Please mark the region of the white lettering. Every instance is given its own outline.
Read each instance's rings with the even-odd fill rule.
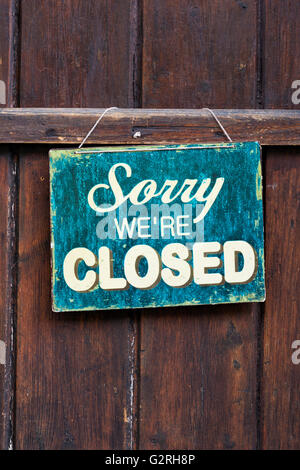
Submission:
[[[213,256],[206,256],[209,254],[213,254],[220,253],[222,248],[220,243],[216,242],[198,242],[193,245],[193,252],[194,274],[194,282],[199,285],[205,286],[206,285],[219,285],[223,283],[223,276],[219,273],[207,273],[208,268],[217,268],[221,267],[222,263],[221,259],[217,257]]]
[[[141,181],[135,185],[127,195],[124,195],[121,186],[116,177],[116,169],[120,167],[125,169],[127,179],[132,175],[131,167],[125,163],[117,163],[110,168],[108,175],[109,184],[101,183],[93,186],[88,195],[88,204],[93,210],[99,213],[103,213],[110,212],[116,209],[128,199],[132,204],[137,205],[145,204],[153,198],[161,197],[162,204],[169,204],[180,196],[183,203],[191,202],[194,199],[199,202],[204,202],[204,208],[194,220],[195,224],[206,216],[216,199],[224,183],[224,178],[218,177],[213,187],[207,195],[205,195],[211,185],[211,178],[203,179],[198,189],[192,197],[191,192],[199,181],[196,179],[186,179],[177,192],[173,194],[178,184],[178,180],[166,180],[161,189],[156,193],[157,183],[151,179]],[[115,200],[114,204],[105,207],[97,205],[94,198],[96,192],[100,189],[111,190]]]
[[[98,279],[97,272],[90,270],[88,270],[84,278],[81,281],[78,276],[78,270],[80,262],[82,261],[89,267],[96,267],[97,263],[97,259],[93,252],[92,252],[86,248],[79,247],[73,249],[66,255],[63,266],[63,272],[65,280],[68,286],[73,290],[79,292],[87,292],[93,289],[97,283]]]
[[[256,272],[257,264],[256,253],[253,247],[248,243],[244,241],[227,241],[224,245],[224,267],[225,281],[232,284],[241,284],[249,282]],[[238,253],[242,254],[244,261],[244,265],[241,271],[238,271]]]
[[[128,288],[129,284],[138,289],[152,289],[158,284],[161,278],[168,285],[175,288],[184,287],[191,283],[192,279],[198,286],[220,285],[226,282],[230,284],[240,284],[252,282],[257,271],[257,257],[254,249],[247,241],[226,241],[223,248],[224,256],[224,276],[219,272],[211,271],[222,267],[222,261],[220,257],[211,255],[222,254],[222,245],[218,242],[194,242],[192,250],[194,262],[190,263],[191,252],[187,246],[181,243],[171,243],[164,246],[160,255],[152,246],[142,244],[131,247],[124,256],[124,277],[114,277],[113,268],[113,252],[106,246],[99,247],[98,258],[89,250],[81,247],[73,249],[66,255],[63,266],[63,272],[66,283],[72,289],[78,292],[87,292],[94,289],[99,279],[100,288],[104,290],[123,290]],[[83,279],[78,278],[79,264],[83,261],[87,267],[95,268],[99,265],[99,274],[94,270],[87,270]],[[145,268],[146,274],[141,274],[140,264],[142,260],[148,264]],[[243,266],[239,271],[239,255],[243,260]],[[118,266],[122,262],[118,259]]]
[[[187,262],[190,258],[191,254],[190,250],[184,245],[180,243],[173,243],[165,246],[162,251],[162,261],[167,267],[162,269],[162,278],[166,284],[172,287],[184,287],[190,283],[192,279],[192,269],[191,265]],[[174,274],[173,270],[178,271],[177,275]]]
[[[101,288],[105,290],[125,290],[128,286],[126,279],[122,278],[113,278],[113,255],[111,250],[107,247],[101,247],[99,250],[99,283]]]
[[[142,289],[149,289],[154,287],[160,279],[161,265],[160,257],[154,248],[147,245],[136,245],[129,249],[125,256],[124,265],[124,271],[127,279],[131,285],[137,288]],[[142,258],[146,258],[148,265],[148,270],[145,276],[140,276],[139,271],[139,265]]]

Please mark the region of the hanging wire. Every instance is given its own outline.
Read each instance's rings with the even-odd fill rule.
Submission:
[[[86,135],[83,139],[78,148],[81,149],[84,144],[93,132],[100,122],[105,115],[110,111],[120,109],[117,107],[108,107],[110,108],[106,108]],[[209,108],[201,108],[204,110],[208,111],[213,117],[226,137],[230,142],[233,142],[231,138],[226,130],[214,112],[214,111]],[[137,138],[141,136],[137,133],[132,137]]]
[[[112,110],[116,110],[119,108],[115,107],[109,107],[108,109],[107,107],[97,120],[93,126],[83,139],[78,148],[80,149],[82,147],[89,137],[93,132],[102,119],[105,115],[107,113]]]

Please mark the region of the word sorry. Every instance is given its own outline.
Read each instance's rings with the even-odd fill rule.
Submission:
[[[153,240],[161,238],[164,239],[180,239],[184,237],[198,241],[204,241],[204,218],[197,224],[193,231],[193,219],[203,210],[203,204],[186,204],[182,205],[178,203],[168,204],[150,204],[150,207],[144,204],[138,205],[132,205],[128,208],[127,201],[117,209],[105,215],[96,213],[101,218],[96,227],[96,233],[98,238],[102,240],[107,239],[124,239],[151,238]],[[138,213],[140,217],[135,217]]]
[[[172,202],[181,195],[182,204],[190,202],[194,199],[199,202],[205,203],[204,207],[200,214],[194,220],[195,223],[204,218],[212,206],[218,195],[224,183],[224,178],[217,178],[215,183],[209,194],[204,196],[211,183],[211,178],[204,179],[194,194],[191,194],[198,182],[198,179],[186,179],[176,193],[175,189],[178,184],[178,180],[166,180],[161,189],[157,192],[157,183],[152,179],[142,180],[125,196],[119,182],[116,177],[116,170],[119,166],[125,169],[127,177],[131,177],[132,173],[131,167],[125,163],[119,163],[112,166],[109,171],[108,176],[109,185],[102,183],[96,185],[89,191],[88,200],[89,206],[95,211],[99,213],[104,213],[112,211],[116,209],[128,199],[131,203],[136,205],[145,204],[155,197],[161,196],[162,203],[167,204]],[[108,207],[99,206],[95,203],[94,198],[95,192],[100,188],[112,191],[116,202]]]
[[[93,252],[86,248],[80,247],[72,249],[65,257],[63,268],[64,277],[67,284],[72,290],[79,292],[88,292],[94,289],[98,283],[103,290],[126,290],[130,285],[138,289],[152,289],[162,280],[169,286],[176,288],[182,288],[193,282],[201,286],[220,285],[226,282],[232,284],[241,284],[250,282],[255,277],[257,268],[257,258],[255,250],[247,241],[226,241],[223,246],[217,242],[194,242],[192,251],[186,246],[180,243],[172,243],[165,246],[162,250],[161,255],[152,247],[148,245],[136,245],[130,248],[124,257],[124,277],[114,277],[113,270],[113,252],[107,247],[103,246],[98,251],[98,259]],[[88,269],[83,279],[79,278],[78,271],[80,262],[84,262],[87,267],[94,268],[99,267],[99,274],[94,270]],[[222,260],[217,256],[207,256],[210,255],[219,254],[224,251],[224,276],[217,272],[208,272],[209,269],[216,269],[222,267]],[[147,262],[147,271],[145,275],[141,275],[139,271],[139,264],[144,257]],[[238,271],[238,257],[243,256],[243,268]],[[188,262],[193,255],[193,261],[192,265]]]

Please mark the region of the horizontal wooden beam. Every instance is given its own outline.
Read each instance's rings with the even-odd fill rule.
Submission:
[[[95,130],[89,138],[86,144],[135,144],[198,142],[219,142],[227,139],[210,113],[206,110],[200,109],[118,109],[107,112]],[[79,144],[104,110],[100,109],[30,108],[2,108],[0,112],[0,143]],[[214,110],[220,121],[234,141],[258,141],[263,145],[300,145],[300,110],[256,110]]]

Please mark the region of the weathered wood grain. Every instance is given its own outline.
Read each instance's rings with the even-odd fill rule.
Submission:
[[[256,330],[256,310],[248,306],[236,304],[232,306],[183,308],[161,310],[154,313],[146,310],[142,315],[141,338],[141,379],[140,448],[153,449],[251,449],[256,447],[256,354],[257,349]]]
[[[140,447],[153,449],[252,449],[257,447],[257,347],[258,317],[259,307],[252,305],[244,306],[228,306],[173,309],[171,311],[143,312],[141,323],[141,384]],[[143,107],[201,107],[256,108],[258,104],[256,97],[257,86],[256,59],[257,41],[256,2],[206,1],[196,3],[189,0],[160,2],[154,0],[144,2]],[[187,141],[222,141],[227,140],[208,112],[203,110],[185,111],[177,111],[170,124],[177,138]],[[265,114],[252,109],[252,111],[224,110],[217,111],[218,116],[233,140],[264,140],[268,133],[263,123]],[[141,129],[143,133],[172,140],[173,136],[167,125],[162,130],[153,125],[153,130]],[[244,120],[242,133],[236,127],[240,119]],[[185,119],[184,127],[179,126],[181,119]],[[200,120],[192,122],[195,117]]]
[[[0,7],[1,14],[0,21],[0,103],[0,107],[7,106],[14,107],[19,105],[18,98],[18,92],[19,82],[18,78],[19,62],[19,27],[20,5],[20,0],[0,0]]]
[[[59,107],[129,106],[129,90],[133,84],[130,74],[130,0],[116,0],[109,2],[102,0],[67,0],[63,1],[51,0],[44,2],[36,0],[22,2],[22,49],[20,83],[21,104],[28,106]]]
[[[134,109],[119,109],[108,112],[85,144],[134,144],[201,142],[219,142],[227,139],[209,112],[205,110],[173,109],[162,110]],[[79,144],[105,109],[52,109],[32,108],[10,109],[0,109],[0,143],[41,143],[64,144]],[[300,110],[262,110],[250,109],[248,110],[215,110],[216,114],[234,141],[258,141],[263,145],[300,145]],[[138,138],[133,138],[134,134],[139,131],[142,135]]]
[[[131,316],[121,313],[106,315],[92,313],[61,316],[51,313],[50,294],[50,277],[48,147],[24,148],[20,157],[20,188],[18,313],[16,407],[16,449],[120,449],[134,447],[134,397],[131,392],[130,384],[134,379],[135,352],[131,345],[135,335]],[[25,106],[133,106],[131,91],[130,50],[135,50],[132,44],[129,48],[130,24],[130,0],[104,1],[67,0],[63,2],[52,0],[48,2],[30,1],[22,2],[22,44],[20,105]],[[47,122],[40,116],[39,126]],[[48,133],[54,133],[51,125]]]
[[[246,108],[254,105],[256,97],[256,78],[257,20],[256,1],[206,0],[199,2],[192,0],[144,0],[143,43],[143,107],[162,108],[174,107],[179,108],[197,108],[209,106],[215,108]]]
[[[17,422],[16,449],[92,449],[107,448],[112,449],[126,447],[126,443],[129,412],[127,407],[126,386],[128,380],[128,337],[129,321],[128,316],[121,313],[100,314],[91,312],[64,315],[52,313],[50,298],[51,289],[50,264],[49,195],[48,158],[47,150],[37,150],[29,149],[23,151],[20,157],[20,189],[19,258],[17,346],[17,386],[16,390],[17,404],[16,416]]]
[[[265,221],[267,293],[265,308],[262,389],[262,446],[266,449],[300,449],[300,404],[299,400],[300,386],[300,365],[292,364],[292,342],[300,339],[299,290],[299,269],[300,259],[298,246],[300,237],[299,210],[300,164],[300,149],[284,148],[286,149],[268,149],[265,170],[266,200],[266,212]]]
[[[17,245],[16,235],[17,227],[17,158],[11,146],[2,146],[0,153],[0,231],[1,236],[0,257],[0,288],[1,292],[0,309],[0,336],[2,355],[0,367],[0,449],[12,449],[14,438],[14,418],[15,396],[14,390],[15,378],[15,328],[16,306],[16,292],[17,272],[16,267]],[[18,87],[17,78],[18,63],[17,59],[18,53],[17,43],[18,39],[19,0],[0,0],[0,106],[16,106],[17,91]]]
[[[9,173],[10,153],[8,148],[1,148],[0,156],[0,240],[1,240],[0,249],[1,260],[0,267],[0,287],[1,291],[0,302],[0,339],[1,343],[0,348],[0,450],[7,448],[8,423],[9,419],[7,415],[8,409],[6,401],[10,383],[7,376],[6,362],[9,357],[9,353],[10,345],[7,344],[9,338],[8,334],[7,309],[6,305],[7,299],[7,291],[8,259],[7,255],[9,242],[8,229],[9,222],[8,218],[9,192]]]
[[[0,161],[0,189],[1,193],[0,202],[0,230],[1,250],[0,257],[1,255],[0,272],[0,286],[1,292],[6,292],[7,261],[5,255],[7,248],[7,227],[8,223],[7,216],[8,190],[7,184],[8,162],[8,155],[1,150]],[[5,423],[4,397],[5,381],[6,344],[6,304],[5,306],[6,299],[6,295],[1,295],[0,298],[0,373],[0,450],[5,449]]]
[[[0,19],[0,107],[7,106],[7,93],[8,81],[9,59],[9,23],[8,19],[9,15],[10,0],[1,0],[0,3],[1,16]]]
[[[299,109],[299,104],[293,103],[292,98],[292,94],[296,91],[292,87],[293,82],[300,81],[299,64],[300,64],[300,25],[299,21],[300,13],[300,2],[292,0],[279,1],[265,0],[264,5],[263,19],[265,24],[264,29],[263,77],[264,81],[264,106],[267,108],[278,108]],[[300,82],[296,85],[299,89]]]
[[[2,147],[0,151],[0,191],[1,195],[0,200],[1,207],[0,208],[1,220],[0,225],[1,243],[0,284],[1,290],[0,313],[0,340],[3,341],[2,348],[5,344],[5,359],[4,364],[0,365],[1,388],[0,391],[1,411],[0,422],[0,448],[5,449],[12,448],[14,440],[14,428],[15,418],[14,414],[15,402],[15,371],[16,309],[17,259],[17,213],[18,209],[17,192],[17,182],[18,164],[17,157],[11,148],[6,147]]]
[[[291,345],[294,340],[299,338],[299,256],[297,248],[299,241],[299,204],[298,204],[300,157],[299,149],[284,148],[280,151],[268,148],[265,170],[266,190],[266,252],[267,298],[265,309],[263,344],[261,425],[262,447],[266,449],[299,449],[300,442],[299,411],[300,371],[299,366],[292,364],[291,357],[293,352]],[[264,106],[268,108],[289,108],[300,109],[300,105],[292,102],[292,94],[296,91],[292,87],[293,82],[299,79],[300,48],[299,41],[300,28],[299,23],[300,3],[291,0],[274,2],[270,0],[265,0],[262,18],[264,25],[263,52],[263,96]]]
[[[5,294],[7,287],[7,257],[6,257],[8,242],[7,236],[8,222],[8,178],[9,154],[8,149],[2,147],[0,155],[0,235],[1,239],[0,250],[0,256],[1,260],[0,267],[0,291]],[[4,359],[6,359],[7,340],[6,335],[7,331],[6,326],[7,322],[6,299],[6,294],[0,296],[0,358],[3,357],[0,361],[0,450],[7,448],[7,424],[5,406],[5,389],[7,389],[8,384],[6,380]],[[0,8],[1,12],[0,21],[0,107],[6,106],[7,96],[8,66],[9,24],[7,20],[9,13],[9,0],[0,0]]]

